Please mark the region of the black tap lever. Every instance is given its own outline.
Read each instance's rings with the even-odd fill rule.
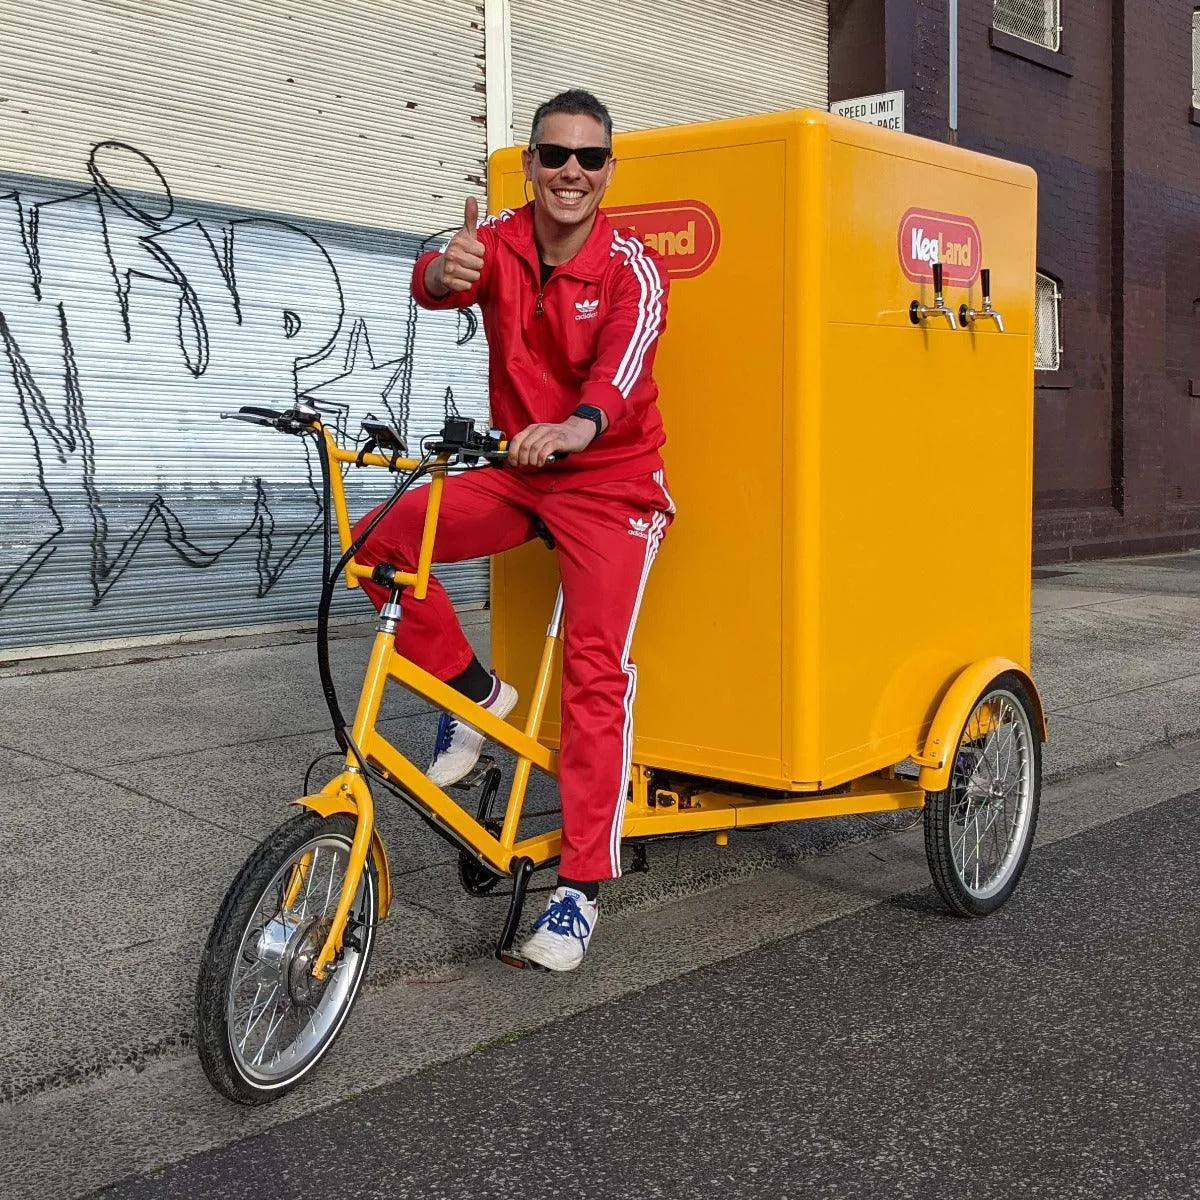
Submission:
[[[952,329],[957,329],[954,314],[944,303],[943,290],[943,264],[935,261],[932,265],[935,301],[933,305],[923,305],[915,298],[911,303],[909,309],[910,320],[915,325],[919,325],[932,316],[940,316],[945,318]]]
[[[977,321],[984,320],[991,320],[995,322],[999,333],[1005,333],[1004,321],[1000,312],[993,307],[991,297],[990,268],[982,268],[980,274],[982,297],[982,307],[977,310],[970,307],[965,303],[960,306],[959,313],[959,323],[964,328],[971,326]]]

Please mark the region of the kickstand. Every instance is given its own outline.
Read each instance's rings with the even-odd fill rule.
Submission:
[[[516,968],[525,968],[528,964],[520,955],[513,952],[512,947],[521,918],[528,885],[534,869],[533,860],[523,856],[515,860],[512,864],[513,884],[508,912],[496,949],[496,956],[503,964]]]

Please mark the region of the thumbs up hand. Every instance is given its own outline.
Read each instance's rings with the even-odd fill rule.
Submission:
[[[431,264],[426,282],[434,293],[464,292],[468,290],[479,280],[484,264],[485,247],[477,233],[479,214],[477,199],[468,197],[464,206],[464,225],[451,239],[444,253]]]

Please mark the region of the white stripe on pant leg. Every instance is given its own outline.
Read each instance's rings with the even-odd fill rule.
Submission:
[[[666,525],[666,516],[655,512],[647,539],[646,555],[623,649],[622,668],[628,680],[624,702],[623,757],[613,822],[610,832],[610,866],[612,878],[621,876],[620,843],[624,813],[626,807],[633,752],[633,703],[636,695],[637,673],[636,667],[629,659],[634,632],[650,570],[657,553]]]
[[[663,469],[660,469],[653,474],[653,478],[660,488],[667,502],[669,514],[674,515],[677,511],[674,501],[665,485],[665,473]]]
[[[628,681],[623,704],[625,716],[623,731],[623,757],[613,824],[610,830],[610,866],[613,878],[619,877],[621,873],[619,847],[632,763],[633,743],[633,704],[636,693],[637,675],[636,666],[629,661],[632,639],[645,587],[664,524],[659,514],[655,514],[651,529],[648,533],[646,555],[622,655],[622,667]]]
[[[610,835],[610,865],[614,879],[620,876],[620,838],[623,826],[623,817],[627,799],[633,752],[633,706],[636,695],[637,675],[636,667],[629,659],[633,635],[650,569],[655,558],[665,524],[661,514],[655,514],[647,539],[647,551],[622,655],[622,668],[628,680],[624,701],[623,756],[617,803]]]

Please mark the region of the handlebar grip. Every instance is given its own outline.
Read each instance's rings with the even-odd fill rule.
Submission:
[[[494,464],[498,465],[507,461],[509,456],[506,442],[502,448],[485,452],[482,456]],[[560,451],[551,454],[548,461],[553,462],[562,461],[570,457],[570,452]]]

